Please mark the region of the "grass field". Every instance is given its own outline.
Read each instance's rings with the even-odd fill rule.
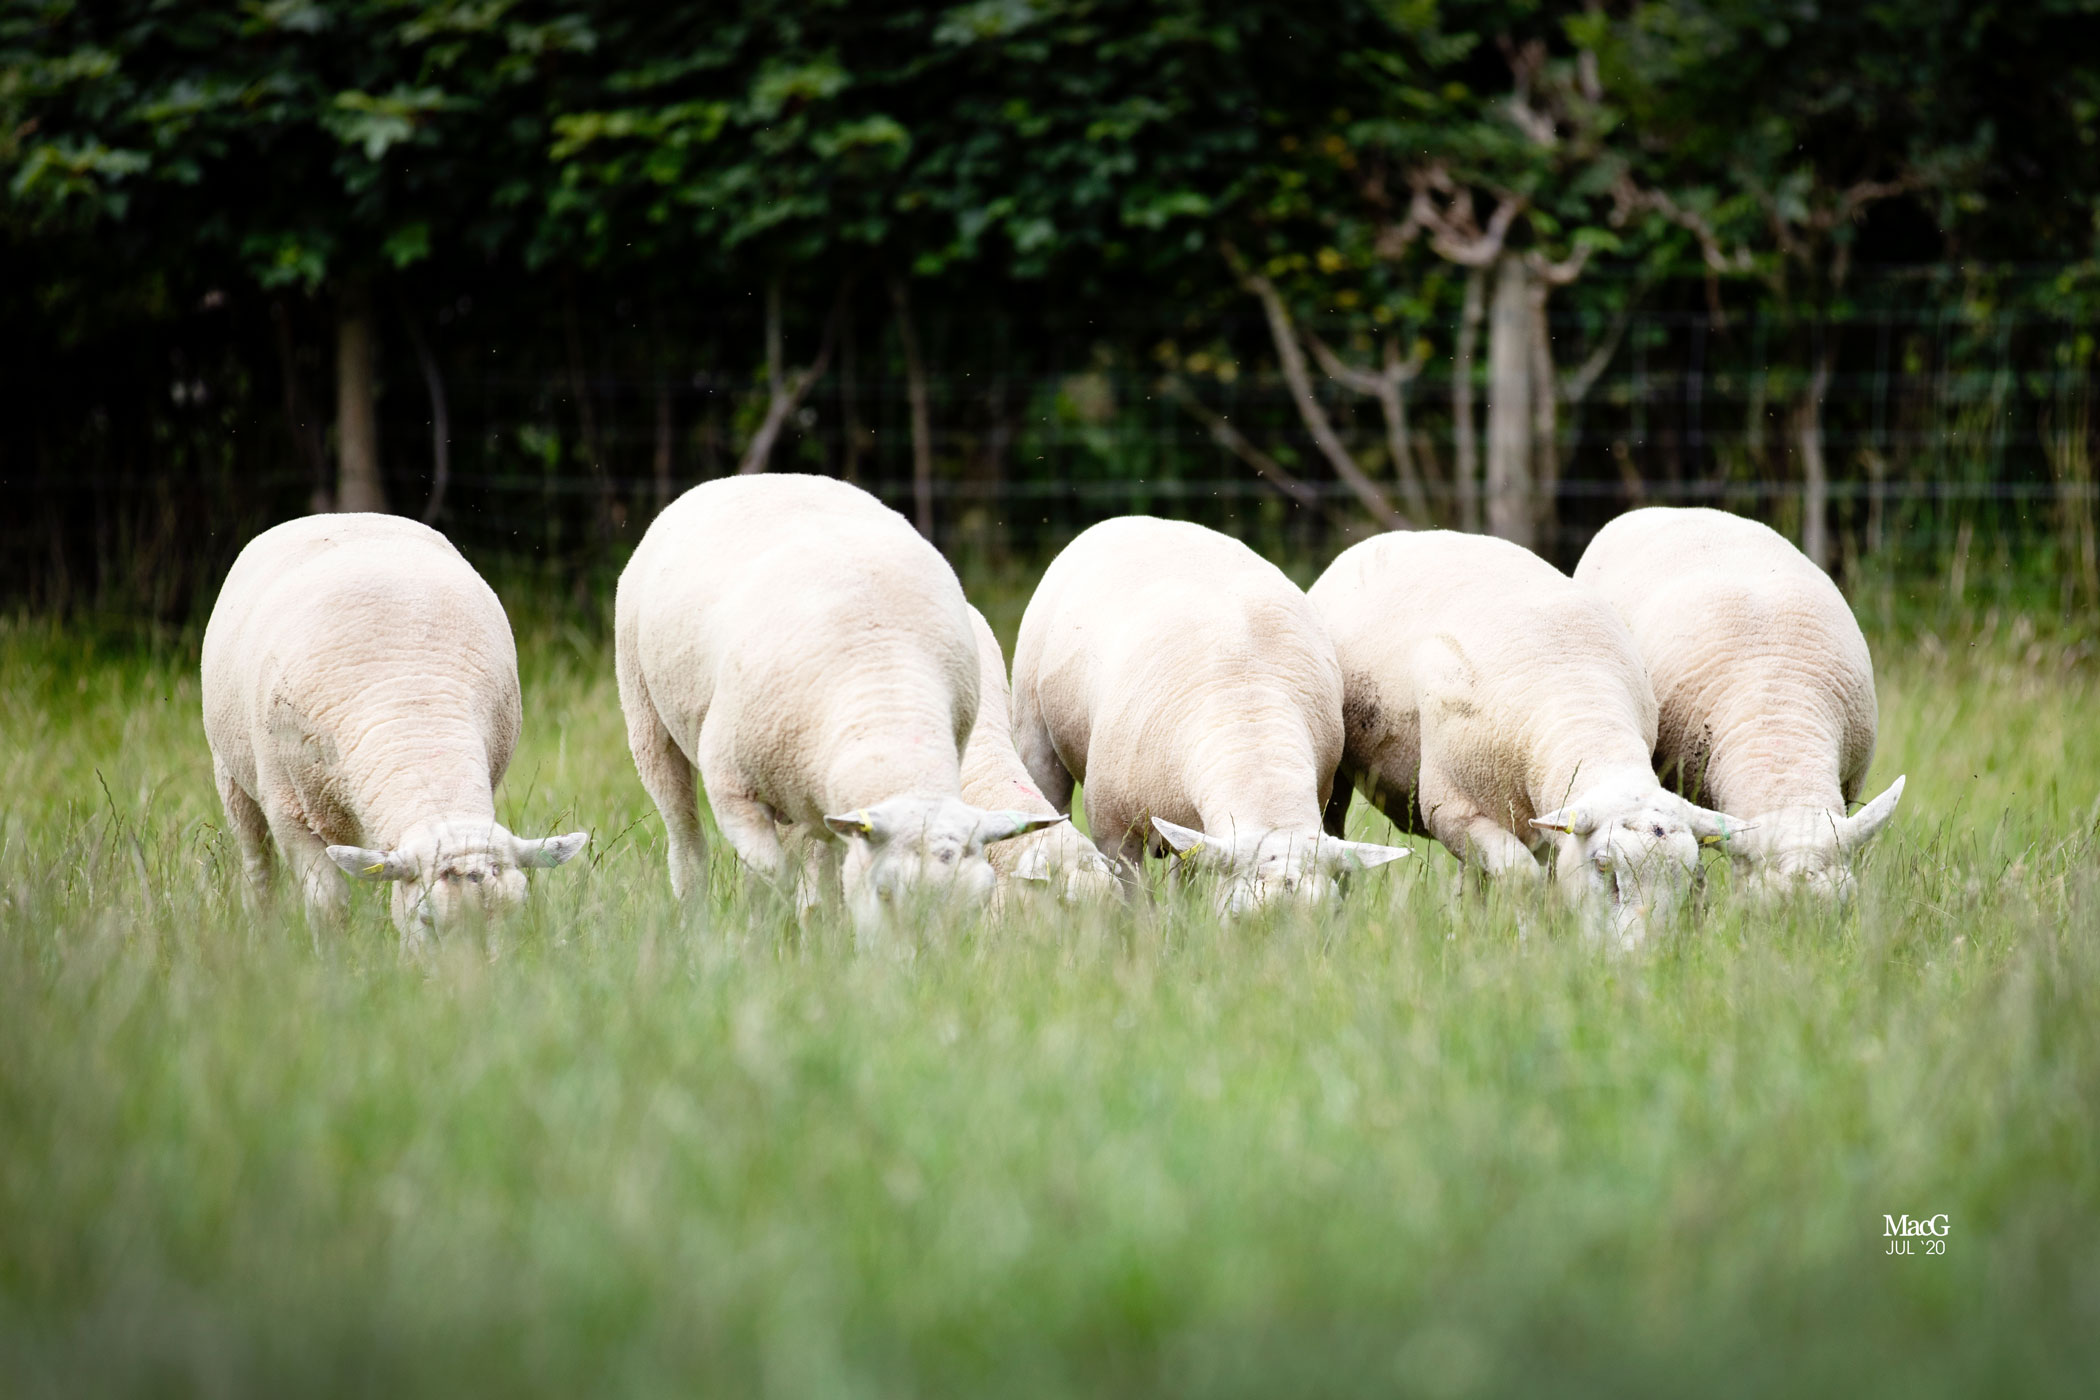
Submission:
[[[606,648],[596,632],[533,622],[523,643],[529,730],[500,802],[518,831],[594,830],[589,859],[535,877],[533,910],[496,933],[406,960],[370,891],[347,931],[314,941],[294,909],[244,914],[198,721],[194,653],[181,643],[97,643],[32,620],[0,624],[0,1387],[19,1396],[465,1393],[888,1396],[940,1394],[2089,1393],[2100,1370],[2100,684],[2090,652],[2001,617],[1878,640],[1883,727],[1871,791],[1907,771],[1911,786],[1850,914],[1748,911],[1716,870],[1697,927],[1635,958],[1601,955],[1550,909],[1450,898],[1450,858],[1435,850],[1361,881],[1338,912],[1221,928],[1200,890],[1136,910],[933,926],[860,950],[839,923],[801,925],[721,863],[707,907],[678,911],[665,886],[661,830],[626,757]],[[1948,1216],[1944,1255],[1888,1256],[1883,1215]]]

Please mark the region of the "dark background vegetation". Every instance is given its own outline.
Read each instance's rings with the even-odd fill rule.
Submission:
[[[1570,564],[1595,523],[1638,501],[1714,501],[1771,519],[1837,572],[1991,573],[2064,610],[2100,603],[2092,474],[2100,263],[2100,5],[2091,0],[1824,5],[1795,0],[1626,3],[996,0],[951,7],[793,0],[651,7],[572,3],[98,4],[13,0],[0,7],[0,490],[0,596],[23,608],[193,620],[241,540],[304,510],[377,505],[432,519],[486,565],[601,581],[670,493],[738,467],[842,473],[885,495],[960,560],[1032,559],[1101,515],[1144,509],[1208,520],[1300,558],[1395,523],[1493,529]]]

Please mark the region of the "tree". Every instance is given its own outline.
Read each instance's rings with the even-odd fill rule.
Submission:
[[[1885,245],[1921,261],[1944,257],[1973,229],[1972,247],[2036,253],[2032,226],[2007,239],[2007,221],[2033,218],[2060,252],[2091,247],[2091,228],[2071,229],[2094,205],[2089,121],[2097,85],[2085,58],[2097,7],[2088,0],[2058,0],[2031,6],[1940,0],[1898,6],[1833,6],[1791,15],[1759,0],[1695,0],[1636,6],[1623,21],[1593,24],[1606,80],[1619,88],[1646,167],[1676,190],[1673,199],[1628,197],[1623,202],[1668,219],[1695,237],[1710,276],[1756,276],[1779,313],[1798,328],[1790,433],[1801,476],[1801,543],[1818,564],[1832,563],[1831,474],[1824,446],[1823,411],[1837,360],[1856,254],[1869,227],[1881,223]],[[2034,200],[2037,183],[2075,197]],[[2034,180],[2051,163],[2060,167],[2054,179]]]
[[[337,498],[344,509],[384,507],[376,428],[378,309],[392,302],[380,286],[436,259],[485,258],[519,243],[538,217],[548,166],[536,86],[554,56],[592,48],[590,27],[575,13],[533,23],[494,7],[384,4],[170,7],[130,0],[110,6],[46,6],[9,37],[15,59],[8,186],[14,218],[42,235],[87,234],[130,249],[160,278],[323,296],[333,307],[337,369]]]

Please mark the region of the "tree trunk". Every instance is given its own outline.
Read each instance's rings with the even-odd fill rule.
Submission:
[[[651,357],[654,370],[654,436],[652,458],[653,513],[660,513],[671,501],[674,487],[675,443],[674,429],[673,366],[678,362],[669,345],[660,306],[651,311]]]
[[[337,329],[337,419],[338,459],[337,508],[347,512],[383,512],[387,508],[380,470],[377,440],[374,321],[369,283],[357,278],[341,288]]]
[[[926,372],[910,309],[907,284],[901,276],[891,276],[890,287],[907,375],[907,389],[911,420],[913,461],[913,490],[916,524],[923,536],[932,541],[934,533],[934,515],[929,391]]]
[[[1532,432],[1535,457],[1535,509],[1533,513],[1534,539],[1550,553],[1556,538],[1559,472],[1557,411],[1559,388],[1547,308],[1551,285],[1542,278],[1533,278],[1528,297],[1529,342],[1531,353]]]
[[[1002,523],[997,512],[1004,498],[1005,461],[1012,435],[1012,419],[1008,410],[1007,382],[1003,373],[994,374],[986,394],[987,427],[980,451],[975,456],[977,469],[968,516],[974,520],[975,545],[988,556],[1001,545]]]
[[[1461,529],[1477,533],[1482,526],[1479,496],[1479,460],[1474,409],[1473,373],[1479,330],[1483,315],[1485,269],[1475,267],[1468,271],[1462,313],[1455,347],[1451,393],[1452,397],[1455,489]]]
[[[840,381],[841,477],[848,482],[857,483],[863,445],[859,409],[857,363],[853,310],[849,299],[841,305]]]
[[[1828,531],[1829,489],[1820,412],[1833,367],[1834,336],[1826,330],[1810,378],[1794,414],[1796,449],[1800,457],[1802,473],[1802,507],[1801,550],[1820,568],[1828,570],[1830,559]]]
[[[310,481],[308,513],[326,513],[333,510],[333,485],[323,436],[307,405],[307,387],[300,369],[290,309],[282,299],[274,299],[271,306],[280,363],[286,426],[298,454],[307,468]]]
[[[659,513],[671,502],[673,487],[673,417],[670,381],[660,370],[655,389],[655,430],[653,462],[654,506]]]
[[[569,387],[577,412],[579,432],[579,452],[594,487],[596,536],[601,542],[609,539],[612,532],[612,484],[604,459],[596,422],[594,401],[584,360],[579,316],[573,278],[565,279],[563,305]]]
[[[440,366],[425,337],[413,318],[404,314],[430,402],[432,437],[432,477],[430,491],[422,517],[424,523],[434,525],[442,509],[449,482],[449,411],[446,390]]]
[[[1489,386],[1486,488],[1487,524],[1489,533],[1529,548],[1534,544],[1532,472],[1533,435],[1530,276],[1520,257],[1506,256],[1499,259],[1489,323]]]

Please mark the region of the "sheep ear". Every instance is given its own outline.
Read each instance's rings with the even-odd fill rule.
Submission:
[[[834,833],[842,837],[878,840],[877,824],[873,814],[866,809],[859,809],[842,815],[826,815],[823,820],[826,826]]]
[[[975,843],[979,846],[1009,839],[1063,823],[1069,819],[1063,813],[1046,816],[1011,810],[994,810],[981,813],[975,834]]]
[[[399,851],[382,851],[348,845],[332,845],[327,848],[327,855],[345,873],[355,878],[378,881],[397,881],[409,878],[415,873],[413,863]]]
[[[1330,866],[1339,866],[1354,870],[1370,869],[1411,855],[1412,851],[1408,848],[1332,839],[1321,841],[1319,849],[1322,862]]]
[[[1890,788],[1867,804],[1856,813],[1838,823],[1839,845],[1847,854],[1857,851],[1875,836],[1892,818],[1903,793],[1906,777],[1900,775]]]
[[[521,867],[534,868],[549,868],[561,865],[572,859],[584,849],[589,840],[589,832],[574,832],[569,834],[533,840],[516,840],[514,846],[516,863]]]
[[[1555,831],[1577,836],[1586,836],[1596,829],[1596,820],[1593,814],[1581,807],[1572,805],[1534,817],[1530,824],[1537,829]]]
[[[1702,846],[1723,845],[1752,828],[1750,824],[1709,809],[1689,804],[1689,826]]]
[[[1153,816],[1151,824],[1170,849],[1183,859],[1194,859],[1206,849],[1206,838],[1201,832]]]

